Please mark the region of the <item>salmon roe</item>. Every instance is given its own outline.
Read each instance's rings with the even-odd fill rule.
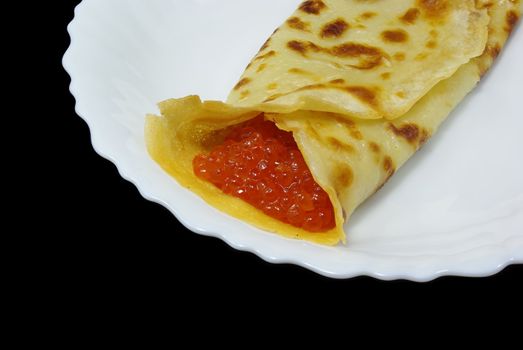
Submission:
[[[194,173],[200,178],[213,184],[225,193],[239,198],[259,209],[271,217],[311,232],[325,232],[335,227],[334,211],[328,195],[315,181],[291,133],[278,129],[273,122],[264,120],[264,116],[260,115],[256,118],[230,128],[222,145],[216,146],[210,153],[197,155],[193,161]]]

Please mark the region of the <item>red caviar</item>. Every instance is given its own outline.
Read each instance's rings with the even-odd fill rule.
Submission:
[[[223,144],[216,146],[210,153],[197,155],[193,161],[193,169],[197,176],[215,185],[225,193],[240,198],[273,218],[311,232],[325,232],[335,227],[334,211],[328,195],[315,181],[291,133],[278,129],[273,122],[265,121],[263,115],[230,128]]]

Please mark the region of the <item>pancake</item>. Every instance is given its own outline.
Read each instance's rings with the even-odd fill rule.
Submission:
[[[145,137],[150,156],[183,186],[194,192],[215,208],[262,229],[289,237],[330,245],[347,241],[343,227],[358,206],[382,187],[400,167],[432,137],[451,112],[476,85],[486,73],[502,50],[521,13],[521,2],[512,0],[463,2],[424,1],[447,11],[441,26],[449,25],[453,16],[467,19],[468,26],[473,26],[481,47],[472,49],[465,48],[453,56],[450,62],[437,62],[435,67],[427,67],[432,78],[423,83],[424,87],[409,98],[407,104],[391,104],[385,99],[379,99],[380,109],[355,107],[352,99],[335,98],[326,104],[325,95],[317,95],[315,89],[298,91],[283,104],[275,100],[260,104],[257,96],[265,96],[267,80],[260,84],[261,78],[237,85],[227,103],[212,101],[202,102],[198,96],[167,100],[159,104],[161,116],[147,116]],[[321,232],[313,232],[272,217],[246,201],[231,195],[195,174],[194,163],[195,157],[207,154],[221,145],[231,127],[261,117],[276,124],[280,129],[291,133],[315,181],[327,194],[332,205],[334,226]],[[404,8],[385,11],[384,7],[391,2],[375,1],[306,1],[297,12],[309,19],[308,31],[321,27],[319,18],[326,19],[327,9],[339,9],[338,14],[353,23],[354,13],[362,14],[380,8],[381,17],[388,13],[392,20],[366,24],[373,33],[381,32],[394,23]],[[347,81],[357,73],[368,74],[357,84],[368,87],[375,82],[370,69],[344,69],[337,72],[346,76],[324,75],[323,66],[316,63],[319,56],[306,54],[295,61],[294,52],[285,55],[291,62],[283,61],[284,54],[273,56],[281,60],[278,65],[293,67],[298,63],[319,77],[330,80],[330,84],[346,88]],[[300,74],[276,74],[281,67],[265,68],[273,78],[272,83],[282,86],[298,86],[305,82]],[[419,13],[416,18],[429,34],[438,23],[426,8],[418,7]],[[390,67],[390,78],[403,88],[411,75],[408,69]],[[270,43],[277,45],[285,41],[293,28],[281,29],[283,37],[273,36]],[[357,10],[340,11],[340,3],[353,3]],[[237,97],[247,87],[251,93],[241,103]],[[247,74],[260,65],[255,58]],[[382,85],[382,91],[393,89],[396,84]],[[420,33],[412,32],[409,37],[424,36]],[[478,43],[464,43],[465,47],[474,47]],[[460,64],[453,58],[464,57]],[[337,91],[323,88],[319,92]],[[368,45],[378,45],[369,40]]]
[[[318,0],[303,2],[296,11],[268,40],[250,64],[226,101],[232,105],[279,113],[288,113],[299,110],[327,111],[365,119],[395,119],[404,115],[439,82],[453,75],[458,68],[483,52],[487,38],[489,17],[486,8],[477,8],[474,0],[455,1],[439,0],[375,1],[348,0]]]

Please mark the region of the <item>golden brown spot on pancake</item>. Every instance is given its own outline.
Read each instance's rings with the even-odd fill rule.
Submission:
[[[390,174],[391,172],[395,171],[395,169],[393,161],[391,157],[390,156],[386,156],[384,159],[383,165],[383,169],[388,173]]]
[[[309,28],[309,23],[307,22],[302,21],[300,18],[296,17],[292,17],[286,21],[287,25],[291,28],[302,31],[310,31]]]
[[[476,7],[479,9],[490,9],[493,5],[493,3],[492,2],[488,2],[484,3],[485,2],[476,0],[475,3]]]
[[[345,82],[345,80],[343,79],[336,79],[332,80],[328,83],[337,85],[340,84],[344,84]]]
[[[323,38],[338,38],[342,36],[348,29],[349,28],[349,24],[342,19],[340,18],[334,21],[327,24],[322,28],[320,36]]]
[[[373,12],[365,12],[363,13],[358,17],[364,20],[365,20],[373,18],[377,16],[377,13]]]
[[[307,43],[300,41],[293,40],[288,42],[287,45],[288,48],[299,53],[304,56],[306,56],[306,53],[308,49]]]
[[[433,40],[431,40],[427,42],[425,46],[430,49],[433,49],[437,47],[437,42]]]
[[[409,37],[408,33],[406,31],[399,29],[395,29],[397,30],[391,30],[383,31],[381,34],[382,40],[386,42],[397,43],[402,43],[408,41]]]
[[[272,57],[276,55],[276,51],[272,50],[267,53],[263,55],[256,57],[255,60],[261,60],[266,59]]]
[[[347,43],[331,48],[328,52],[333,55],[339,57],[359,57],[360,61],[358,65],[350,65],[350,67],[358,69],[365,69],[363,70],[371,69],[378,66],[382,64],[382,58],[387,56],[384,52],[379,49],[375,47],[354,43]]]
[[[394,53],[393,57],[395,60],[400,61],[404,61],[406,57],[405,53],[399,52],[395,54]]]
[[[420,13],[419,9],[415,8],[411,8],[402,16],[399,19],[406,24],[414,24],[417,20],[420,14]]]
[[[373,142],[370,142],[369,145],[370,150],[375,153],[379,153],[381,152],[381,148],[380,147],[377,143]]]
[[[267,64],[262,64],[258,67],[257,72],[258,73],[264,70],[267,66]]]
[[[249,90],[245,90],[241,92],[240,95],[240,99],[242,100],[246,98],[250,95],[250,91]]]
[[[260,49],[259,52],[263,51],[268,48],[270,44],[271,38],[268,38],[264,43]]]
[[[238,90],[242,87],[248,84],[252,81],[250,78],[243,78],[235,85],[234,90]]]
[[[278,88],[278,84],[276,83],[271,83],[267,85],[267,89],[270,90],[274,90]]]
[[[404,124],[399,127],[395,126],[394,124],[390,123],[389,128],[395,135],[403,138],[407,141],[412,144],[414,144],[418,141],[420,133],[420,129],[417,125],[412,123]]]
[[[307,134],[314,139],[318,141],[321,141],[322,139],[318,132],[316,130],[310,122],[306,123],[308,124],[306,130]]]
[[[352,120],[348,119],[345,117],[335,117],[335,120],[339,123],[340,127],[344,127],[347,131],[349,135],[353,138],[358,140],[362,140],[363,139],[363,135],[362,134],[358,129],[356,125]]]
[[[368,61],[363,60],[357,65],[347,65],[347,67],[348,67],[360,70],[369,70],[374,68],[380,65],[382,61],[381,57],[375,57],[375,58],[367,60]]]
[[[395,95],[400,98],[404,99],[406,96],[405,92],[403,91],[397,91]]]
[[[326,140],[330,146],[336,150],[337,151],[349,153],[355,153],[355,151],[354,147],[337,139],[333,137],[328,137]]]
[[[495,60],[499,55],[501,51],[501,47],[499,43],[491,43],[489,44],[488,44],[485,50],[484,55],[488,55],[493,60]],[[480,77],[482,77],[488,72],[489,68],[490,70],[491,62],[486,61],[480,62],[479,67],[479,71]]]
[[[384,80],[389,80],[391,76],[391,73],[390,72],[386,72],[381,74],[381,78]]]
[[[339,123],[339,124],[349,130],[357,130],[357,128],[355,122],[351,120],[344,116],[337,116],[333,118]]]
[[[449,6],[448,0],[417,0],[418,6],[423,12],[426,17],[433,19],[437,19],[444,18],[448,14]]]
[[[272,95],[268,97],[268,98],[263,101],[263,103],[271,102],[283,96],[282,94],[274,94],[276,95]]]
[[[323,9],[324,10],[327,7],[323,1],[319,0],[310,0],[302,3],[299,8],[302,11],[308,14],[317,15],[319,15]]]
[[[311,90],[316,90],[328,88],[326,85],[322,84],[314,84],[310,85],[304,86],[296,90],[295,91],[295,92]]]
[[[354,129],[355,130],[351,130],[350,134],[354,139],[361,140],[363,139],[363,137],[362,133],[358,130]]]
[[[506,17],[506,24],[505,31],[510,34],[514,28],[519,18],[518,14],[515,11],[511,10],[507,12]]]
[[[346,43],[341,45],[334,47],[330,50],[332,55],[340,57],[355,57],[364,55],[373,56],[382,56],[383,52],[379,49],[375,47],[363,45],[364,44],[350,43]]]
[[[296,74],[308,75],[312,73],[303,70],[299,68],[292,68],[288,70],[289,73]]]
[[[358,64],[348,65],[353,68],[360,69],[371,69],[381,64],[382,64],[382,58],[388,56],[378,48],[361,44],[350,42],[329,48],[321,47],[310,41],[304,41],[292,40],[287,43],[288,48],[305,57],[309,51],[316,52],[320,52],[325,54],[343,58],[355,58],[359,59]]]
[[[488,45],[485,51],[488,55],[492,57],[492,59],[496,59],[499,55],[501,51],[501,48],[499,43],[495,43],[497,44],[489,45]]]
[[[430,139],[431,135],[429,131],[425,129],[423,129],[419,140],[419,146],[420,148],[425,145],[428,140]]]
[[[428,53],[424,52],[419,54],[415,57],[415,60],[420,61],[422,61],[426,59],[429,55]]]
[[[304,91],[314,90],[329,89],[334,89],[344,91],[350,93],[361,101],[374,107],[378,105],[376,98],[376,93],[372,90],[368,88],[360,86],[341,86],[337,84],[325,85],[327,84],[313,84],[304,86],[292,91],[285,93],[276,94],[269,97],[263,101],[265,103],[273,101],[278,98],[294,93]]]
[[[394,174],[396,170],[392,159],[390,156],[386,156],[383,163],[383,167],[386,173],[386,177],[384,181],[377,188],[375,192],[378,192],[390,179]]]
[[[376,97],[376,93],[370,89],[366,87],[360,86],[350,86],[345,88],[345,90],[356,97],[361,101],[370,105],[375,106],[377,105]]]
[[[344,164],[340,164],[335,168],[334,173],[334,187],[338,193],[345,189],[346,189],[352,185],[354,179],[354,175],[352,169],[348,165]]]
[[[337,117],[336,120],[339,124],[345,128],[350,136],[351,137],[357,140],[362,140],[363,138],[363,134],[359,131],[357,126],[356,125],[352,120],[341,117]]]
[[[429,33],[432,38],[437,38],[439,35],[439,33],[435,30],[431,30]]]

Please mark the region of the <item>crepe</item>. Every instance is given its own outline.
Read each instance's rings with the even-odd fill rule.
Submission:
[[[488,33],[487,26],[489,17],[485,8],[476,8],[474,0],[450,1],[438,0],[369,1],[353,0],[318,0],[304,2],[292,16],[284,23],[262,47],[259,53],[252,61],[228,98],[229,104],[271,112],[286,113],[298,110],[328,111],[365,119],[393,119],[403,116],[421,98],[440,81],[452,76],[458,68],[483,52]]]
[[[424,32],[449,25],[449,17],[467,18],[468,25],[477,36],[474,43],[466,43],[450,58],[443,56],[440,61],[423,67],[431,73],[413,86],[403,75],[413,78],[408,69],[389,67],[388,71],[380,72],[369,69],[336,68],[336,76],[329,74],[320,58],[315,55],[299,57],[289,56],[290,63],[281,55],[279,63],[272,68],[268,66],[259,73],[273,72],[237,86],[232,93],[227,104],[219,102],[203,102],[196,96],[170,100],[160,103],[161,116],[148,116],[146,124],[146,141],[150,155],[182,185],[199,195],[212,206],[239,219],[263,229],[289,237],[303,239],[323,244],[333,245],[345,240],[344,224],[359,205],[382,187],[405,162],[429,140],[456,105],[472,90],[500,53],[521,12],[521,2],[512,0],[461,2],[433,1],[416,1],[416,4],[432,4],[435,9],[445,8],[447,13],[443,19],[420,7],[417,19],[423,22],[421,31],[410,35],[422,37]],[[192,161],[196,155],[206,152],[220,142],[223,128],[257,117],[261,112],[281,129],[291,131],[316,181],[328,194],[333,205],[336,218],[336,227],[326,232],[312,233],[272,218],[241,200],[225,194],[211,184],[198,178],[193,172]],[[297,13],[306,11],[310,24],[306,27],[312,32],[322,26],[314,18],[329,18],[325,9],[338,9],[336,14],[348,19],[379,8],[382,15],[389,14],[394,20],[365,25],[375,33],[396,23],[400,7],[415,2],[400,1],[343,1],[308,1],[302,4]],[[329,87],[339,84],[333,80],[352,81],[357,78],[360,86],[369,86],[376,81],[375,77],[388,72],[393,83],[381,86],[380,91],[391,91],[398,86],[410,92],[401,104],[387,99],[388,94],[380,95],[378,108],[357,102],[359,94],[336,94],[341,90]],[[278,74],[283,69],[290,69],[298,64],[330,84],[328,89],[295,89],[302,84],[307,87],[311,83],[298,74]],[[265,103],[259,101],[269,92],[264,88],[272,82],[280,86],[280,93],[286,94],[288,86],[294,92]],[[285,41],[293,28],[280,29],[281,37],[275,35],[271,41],[274,45]],[[240,82],[261,64],[255,59]],[[251,92],[243,99],[239,97],[246,88]],[[359,9],[338,7],[350,3]],[[438,30],[442,33],[452,33],[451,28]],[[454,28],[456,35],[470,31],[460,31]],[[388,4],[396,4],[391,9],[387,11]],[[368,44],[378,45],[369,38]],[[464,24],[455,23],[459,28]]]

